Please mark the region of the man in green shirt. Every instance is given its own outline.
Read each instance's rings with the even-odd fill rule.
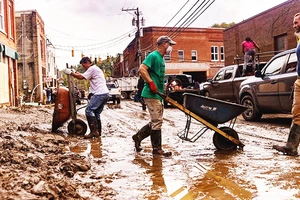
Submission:
[[[172,49],[172,45],[176,45],[176,42],[172,40],[167,36],[162,36],[157,39],[157,50],[154,51],[147,56],[139,68],[139,72],[145,83],[141,96],[143,97],[148,108],[151,120],[150,122],[143,127],[134,135],[132,137],[135,143],[135,147],[137,152],[141,151],[142,149],[140,146],[142,140],[149,136],[150,136],[153,150],[152,152],[154,156],[155,155],[171,156],[172,153],[163,151],[161,147],[161,128],[163,120],[163,105],[161,97],[156,93],[164,93],[165,66],[164,55],[171,53]]]

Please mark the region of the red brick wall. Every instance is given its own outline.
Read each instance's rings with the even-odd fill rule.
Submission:
[[[241,44],[246,37],[250,37],[257,42],[261,49],[261,53],[271,52],[275,51],[274,40],[275,37],[281,35],[286,35],[286,41],[285,50],[297,47],[296,46],[296,42],[294,34],[293,23],[293,18],[294,14],[300,11],[300,4],[299,0],[291,0],[283,3],[248,19],[243,21],[239,23],[234,26],[224,30],[225,61],[225,65],[231,65],[234,61],[234,57],[238,55],[241,57],[243,56],[242,51]],[[272,53],[265,56],[261,54],[260,59],[262,61],[268,61],[273,54]]]
[[[211,46],[223,46],[223,29],[209,28],[187,28],[184,30],[176,31],[176,29],[159,27],[148,27],[143,29],[143,37],[140,38],[141,43],[142,57],[142,61],[144,60],[147,52],[153,52],[156,48],[156,41],[159,36],[166,35],[170,36],[177,44],[173,46],[170,63],[179,63],[178,58],[178,50],[184,50],[184,59],[183,63],[205,63],[213,68],[219,68],[224,66],[224,61],[212,62],[211,59]],[[136,56],[137,50],[137,42],[135,38],[123,52],[124,57],[125,69],[128,67],[128,73],[131,69],[139,67],[139,61]],[[196,50],[198,59],[192,62],[191,58],[191,54],[192,50]],[[115,66],[115,71],[119,71],[118,66],[118,62]],[[177,73],[179,70],[172,69],[172,72]],[[207,74],[212,74],[212,71],[208,71]],[[116,73],[115,73],[115,76],[121,75]],[[199,69],[195,69],[195,71],[199,71]],[[125,64],[128,63],[128,66]]]

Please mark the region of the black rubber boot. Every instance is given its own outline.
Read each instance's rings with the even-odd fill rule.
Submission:
[[[161,145],[161,130],[152,130],[151,133],[151,141],[153,150],[152,153],[154,155],[162,155],[166,157],[168,157],[172,155],[172,152],[166,152],[162,150]]]
[[[95,137],[99,137],[98,128],[97,120],[95,116],[87,116],[87,119],[90,130],[90,133],[89,134],[84,136],[85,139],[87,139]]]
[[[141,141],[149,136],[150,136],[151,132],[151,129],[150,124],[147,124],[141,128],[136,134],[132,136],[132,140],[133,139],[135,143],[135,147],[137,152],[140,152],[142,149],[140,145],[141,145]]]
[[[300,139],[300,126],[296,124],[292,124],[289,135],[288,140],[285,146],[273,145],[273,148],[277,150],[278,151],[282,152],[286,155],[295,156],[299,155],[298,154],[297,150],[299,145]]]
[[[102,131],[102,127],[101,120],[97,120],[98,130],[99,136],[101,136]]]

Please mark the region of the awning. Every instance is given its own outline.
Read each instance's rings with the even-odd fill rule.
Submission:
[[[19,56],[17,52],[13,49],[7,46],[5,46],[4,51],[5,55],[12,58],[13,59],[18,60]]]
[[[16,60],[19,60],[19,55],[16,51],[15,53],[15,56]]]

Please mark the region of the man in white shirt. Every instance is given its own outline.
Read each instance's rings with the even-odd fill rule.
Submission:
[[[100,68],[95,65],[92,65],[91,59],[87,57],[83,57],[79,63],[87,70],[83,73],[75,72],[70,69],[66,69],[65,73],[69,74],[80,80],[85,79],[90,81],[90,86],[92,95],[85,111],[86,116],[89,126],[90,130],[89,134],[84,136],[84,138],[88,138],[99,137],[101,134],[101,128],[102,130],[100,115],[103,110],[105,104],[106,104],[109,97],[109,91],[106,85],[106,82],[104,74]]]

